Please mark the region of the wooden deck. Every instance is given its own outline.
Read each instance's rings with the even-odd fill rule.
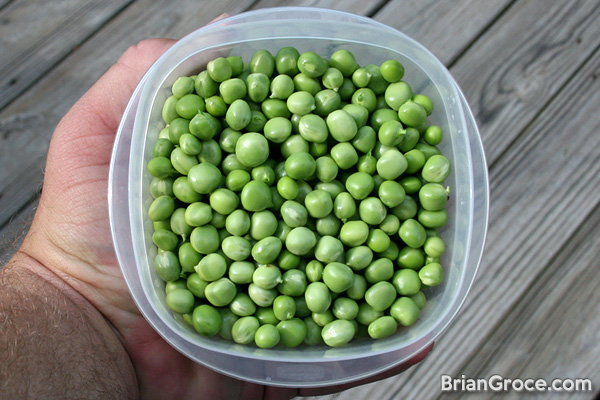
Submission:
[[[436,348],[424,362],[400,376],[338,394],[337,400],[465,398],[465,393],[441,393],[441,374],[481,379],[496,374],[509,378],[591,378],[594,390],[584,393],[536,394],[540,397],[591,399],[600,396],[600,78],[600,3],[593,0],[397,0],[292,1],[210,0],[133,1],[129,0],[0,0],[0,260],[4,263],[16,249],[30,221],[39,197],[48,142],[59,119],[128,46],[150,37],[179,38],[223,13],[235,14],[257,8],[291,5],[333,8],[367,16],[401,30],[426,46],[447,66],[461,86],[475,114],[483,140],[490,173],[490,220],[486,249],[475,284],[457,319],[436,343]],[[492,393],[480,393],[468,398],[492,398]],[[521,394],[512,390],[501,397],[516,398]]]

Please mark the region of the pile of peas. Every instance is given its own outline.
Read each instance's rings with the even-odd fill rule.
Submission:
[[[246,65],[240,56],[215,58],[197,75],[177,78],[161,113],[166,125],[155,143],[147,169],[153,177],[149,190],[154,199],[148,213],[154,225],[153,241],[159,249],[153,263],[158,274],[166,283],[166,305],[202,334],[262,347],[312,345],[342,346],[357,337],[384,338],[415,322],[426,302],[423,289],[442,283],[444,271],[439,261],[446,247],[437,230],[447,223],[448,189],[441,185],[450,173],[450,162],[436,146],[442,141],[441,127],[427,124],[434,105],[429,97],[415,93],[403,79],[404,67],[396,59],[360,67],[352,53],[345,49],[337,50],[327,59],[311,51],[301,53],[293,47],[284,47],[273,56],[268,50],[257,50]]]

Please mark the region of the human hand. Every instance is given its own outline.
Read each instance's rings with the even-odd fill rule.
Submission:
[[[123,55],[70,110],[56,128],[50,145],[42,194],[35,218],[20,251],[38,262],[38,268],[46,268],[58,277],[89,302],[113,327],[134,369],[137,380],[127,384],[138,386],[141,398],[218,398],[288,399],[298,395],[318,395],[336,392],[354,386],[397,374],[423,359],[431,348],[427,349],[408,362],[382,374],[359,382],[328,388],[298,390],[259,386],[221,375],[190,360],[175,350],[158,335],[139,312],[129,294],[118,265],[112,244],[108,214],[107,192],[109,164],[116,131],[128,101],[140,79],[153,62],[175,42],[167,39],[156,39],[141,42],[127,50]]]

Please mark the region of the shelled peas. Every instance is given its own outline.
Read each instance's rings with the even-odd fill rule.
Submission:
[[[353,54],[343,48],[327,57],[285,46],[274,55],[266,50],[257,51],[246,64],[239,55],[214,59],[197,75],[177,78],[161,112],[166,125],[158,134],[147,169],[153,177],[149,190],[154,199],[147,212],[154,225],[152,240],[159,250],[153,262],[158,276],[166,282],[166,304],[203,336],[214,336],[262,348],[322,344],[337,347],[359,337],[384,338],[415,322],[426,301],[423,289],[442,283],[444,273],[440,261],[446,247],[437,230],[447,223],[448,190],[443,184],[450,172],[450,162],[436,146],[442,141],[442,129],[426,122],[434,107],[429,97],[415,93],[404,79],[404,66],[395,60],[359,66]]]

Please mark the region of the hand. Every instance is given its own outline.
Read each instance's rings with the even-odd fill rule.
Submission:
[[[173,398],[242,399],[288,399],[298,395],[320,395],[339,391],[361,384],[397,374],[423,359],[430,349],[426,350],[409,362],[368,380],[329,388],[299,390],[268,387],[248,383],[224,376],[193,362],[172,348],[156,333],[140,314],[130,296],[120,271],[112,245],[107,208],[107,186],[110,157],[117,128],[128,101],[140,79],[150,66],[175,41],[164,39],[144,41],[128,49],[123,55],[70,110],[58,125],[51,140],[42,195],[34,221],[20,251],[38,262],[36,268],[47,268],[89,302],[113,327],[133,367],[137,379],[127,383],[138,386],[142,398],[168,399]]]

